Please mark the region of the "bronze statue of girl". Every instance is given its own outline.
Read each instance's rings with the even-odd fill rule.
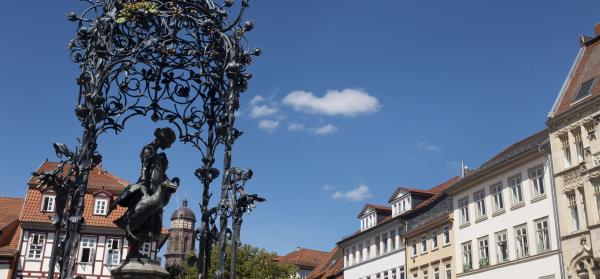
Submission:
[[[155,241],[159,239],[162,228],[162,222],[163,208],[169,202],[171,194],[175,192],[179,184],[179,178],[169,179],[166,174],[168,166],[168,161],[165,153],[158,151],[167,149],[175,142],[176,136],[173,130],[169,128],[157,128],[154,133],[155,138],[153,142],[143,147],[142,151],[140,155],[142,167],[140,176],[136,184],[129,185],[123,190],[111,207],[111,211],[117,206],[127,207],[127,212],[114,222],[118,227],[126,231],[128,240],[130,244],[130,251],[127,258],[134,258],[143,257],[139,253],[139,249],[143,243]]]

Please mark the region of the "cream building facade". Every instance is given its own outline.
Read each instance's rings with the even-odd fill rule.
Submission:
[[[560,244],[554,204],[554,200],[548,141],[548,132],[544,130],[510,146],[486,162],[476,170],[469,172],[456,184],[447,190],[454,199],[454,254],[457,265],[456,272],[457,278],[480,279],[503,279],[512,274],[517,278],[532,278],[539,279],[562,278]]]
[[[560,229],[564,259],[564,267],[567,278],[586,278],[595,279],[600,278],[600,146],[597,128],[600,112],[600,25],[596,25],[596,37],[580,36],[580,50],[551,111],[547,122],[550,132],[550,139],[552,151],[552,163],[555,176],[557,204],[559,211]]]
[[[453,215],[451,209],[446,212],[443,212],[437,217],[426,220],[419,226],[407,232],[405,235],[407,246],[407,254],[406,267],[410,278],[450,279],[455,277],[455,270],[454,254]]]

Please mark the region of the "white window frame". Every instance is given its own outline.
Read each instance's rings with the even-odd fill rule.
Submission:
[[[458,201],[459,207],[460,217],[460,221],[461,225],[464,225],[469,224],[470,220],[469,215],[469,199],[470,198],[466,197]]]
[[[477,239],[478,243],[479,268],[481,268],[486,267],[490,265],[490,261],[489,252],[490,251],[489,246],[489,236],[485,236]]]
[[[517,225],[514,229],[515,235],[515,242],[517,260],[518,259],[530,256],[529,241],[528,235],[527,224],[523,224],[518,226]]]
[[[535,222],[537,251],[538,253],[542,253],[550,251],[551,247],[550,236],[549,221],[547,217],[536,220]]]
[[[438,249],[438,237],[437,230],[433,230],[431,234],[432,244],[432,250]]]
[[[543,165],[539,165],[529,170],[529,177],[532,183],[533,193],[533,197],[536,198],[541,197],[546,195],[546,187],[544,179],[545,174],[544,167]]]
[[[571,219],[571,230],[572,232],[576,232],[580,230],[581,228],[579,217],[578,207],[576,193],[575,191],[572,191],[568,193],[567,192],[566,197],[568,206],[570,211]]]
[[[509,248],[510,250],[508,243],[507,232],[505,229],[504,231],[496,232],[494,236],[495,236],[496,248],[496,255],[497,263],[504,263],[509,261],[510,259]],[[506,250],[505,253],[505,259],[503,256],[501,246],[503,244]]]
[[[105,246],[106,253],[105,260],[106,265],[111,266],[115,266],[119,265],[121,261],[121,257],[122,239],[116,238],[107,238]],[[114,248],[115,244],[115,242],[117,247],[116,249]]]
[[[476,215],[477,219],[481,219],[487,217],[487,212],[485,202],[485,189],[481,189],[483,190],[478,191],[473,194],[473,197],[476,209]]]
[[[41,210],[43,212],[53,212],[55,211],[56,195],[54,194],[44,194],[42,195]],[[46,202],[47,200],[47,204]]]
[[[83,264],[93,264],[95,261],[96,249],[97,241],[96,237],[83,236],[79,244],[79,250],[78,263]],[[88,253],[88,261],[84,261],[83,257],[84,255],[84,250],[89,248]]]
[[[438,266],[434,266],[433,269],[433,279],[441,279],[440,274],[440,267]]]
[[[417,255],[417,240],[415,239],[413,239],[411,244],[412,252],[412,257],[416,257]]]
[[[472,247],[472,243],[473,242],[470,241],[463,243],[461,245],[462,258],[463,268],[463,272],[465,272],[469,271],[473,269],[473,262]]]
[[[443,228],[443,244],[445,245],[449,245],[451,241],[450,237],[450,225],[445,225]]]
[[[493,207],[494,213],[499,212],[505,210],[505,206],[503,192],[503,186],[502,181],[491,186],[490,187],[490,191],[493,201]]]
[[[153,258],[151,257],[152,249],[152,243],[148,242],[144,242],[140,247],[139,252],[140,254],[149,258]]]
[[[428,249],[427,244],[427,235],[422,235],[420,239],[421,254],[427,253]]]
[[[43,233],[31,232],[28,237],[27,254],[26,258],[29,260],[42,260],[44,252],[46,237],[46,235],[47,234]]]
[[[445,265],[445,278],[443,279],[452,279],[452,267],[450,263],[449,263]]]
[[[94,204],[94,215],[100,215],[104,216],[107,214],[109,203],[109,199],[105,198],[96,198]]]
[[[520,173],[519,173],[508,178],[508,185],[511,190],[511,198],[512,206],[516,206],[524,203],[523,191],[522,186],[522,177]]]

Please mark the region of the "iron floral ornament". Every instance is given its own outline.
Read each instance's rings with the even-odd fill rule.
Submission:
[[[79,94],[75,113],[84,128],[77,147],[73,152],[61,144],[55,144],[56,153],[62,159],[56,170],[38,175],[41,187],[57,189],[57,211],[53,221],[55,236],[48,278],[52,278],[56,267],[60,278],[72,278],[75,270],[75,251],[85,222],[83,218],[84,198],[90,171],[103,160],[97,150],[97,138],[107,132],[119,133],[124,129],[128,120],[138,116],[148,117],[155,122],[164,121],[174,127],[180,141],[194,146],[201,154],[202,164],[195,172],[203,187],[201,207],[202,217],[199,233],[199,261],[200,278],[207,278],[212,244],[216,241],[221,252],[216,278],[222,279],[225,260],[225,248],[230,238],[229,220],[233,211],[230,190],[232,148],[236,140],[242,133],[235,128],[235,113],[238,109],[240,94],[246,91],[252,75],[246,71],[253,58],[263,51],[258,48],[250,48],[244,36],[255,27],[252,21],[243,22],[244,13],[249,6],[249,0],[222,0],[219,4],[212,0],[83,0],[89,5],[82,13],[68,13],[68,19],[78,25],[76,37],[68,43],[72,60],[79,65],[81,71],[77,79]],[[210,184],[223,173],[219,206],[209,209],[211,195]],[[216,149],[223,147],[223,166],[221,170],[214,167]]]

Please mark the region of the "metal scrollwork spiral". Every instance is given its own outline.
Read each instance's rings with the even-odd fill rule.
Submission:
[[[137,116],[149,117],[153,122],[166,121],[176,128],[180,142],[191,144],[202,154],[202,164],[195,173],[204,188],[201,205],[202,217],[199,258],[200,278],[206,278],[210,261],[210,250],[215,240],[219,241],[219,249],[224,250],[228,220],[236,210],[231,203],[223,209],[224,201],[230,198],[232,146],[242,133],[235,128],[235,113],[238,109],[240,94],[246,91],[252,75],[247,72],[247,67],[263,50],[250,47],[244,36],[255,27],[252,21],[243,21],[244,13],[249,6],[249,0],[222,0],[218,2],[211,0],[82,0],[88,4],[84,12],[67,14],[68,19],[78,25],[76,36],[68,44],[71,60],[79,65],[81,72],[77,79],[79,95],[75,113],[84,128],[78,147],[73,151],[61,144],[54,144],[61,162],[55,171],[39,174],[40,186],[58,190],[62,198],[57,198],[57,213],[53,223],[56,231],[48,278],[53,278],[55,266],[59,268],[59,278],[73,278],[76,248],[84,221],[83,216],[83,199],[86,191],[89,172],[102,161],[97,149],[97,138],[107,132],[121,133],[129,120]],[[207,208],[211,197],[210,185],[221,173],[214,165],[218,146],[223,146],[223,175],[220,208]],[[217,278],[222,279],[224,255],[222,255]],[[216,220],[217,216],[221,219],[217,227]]]

